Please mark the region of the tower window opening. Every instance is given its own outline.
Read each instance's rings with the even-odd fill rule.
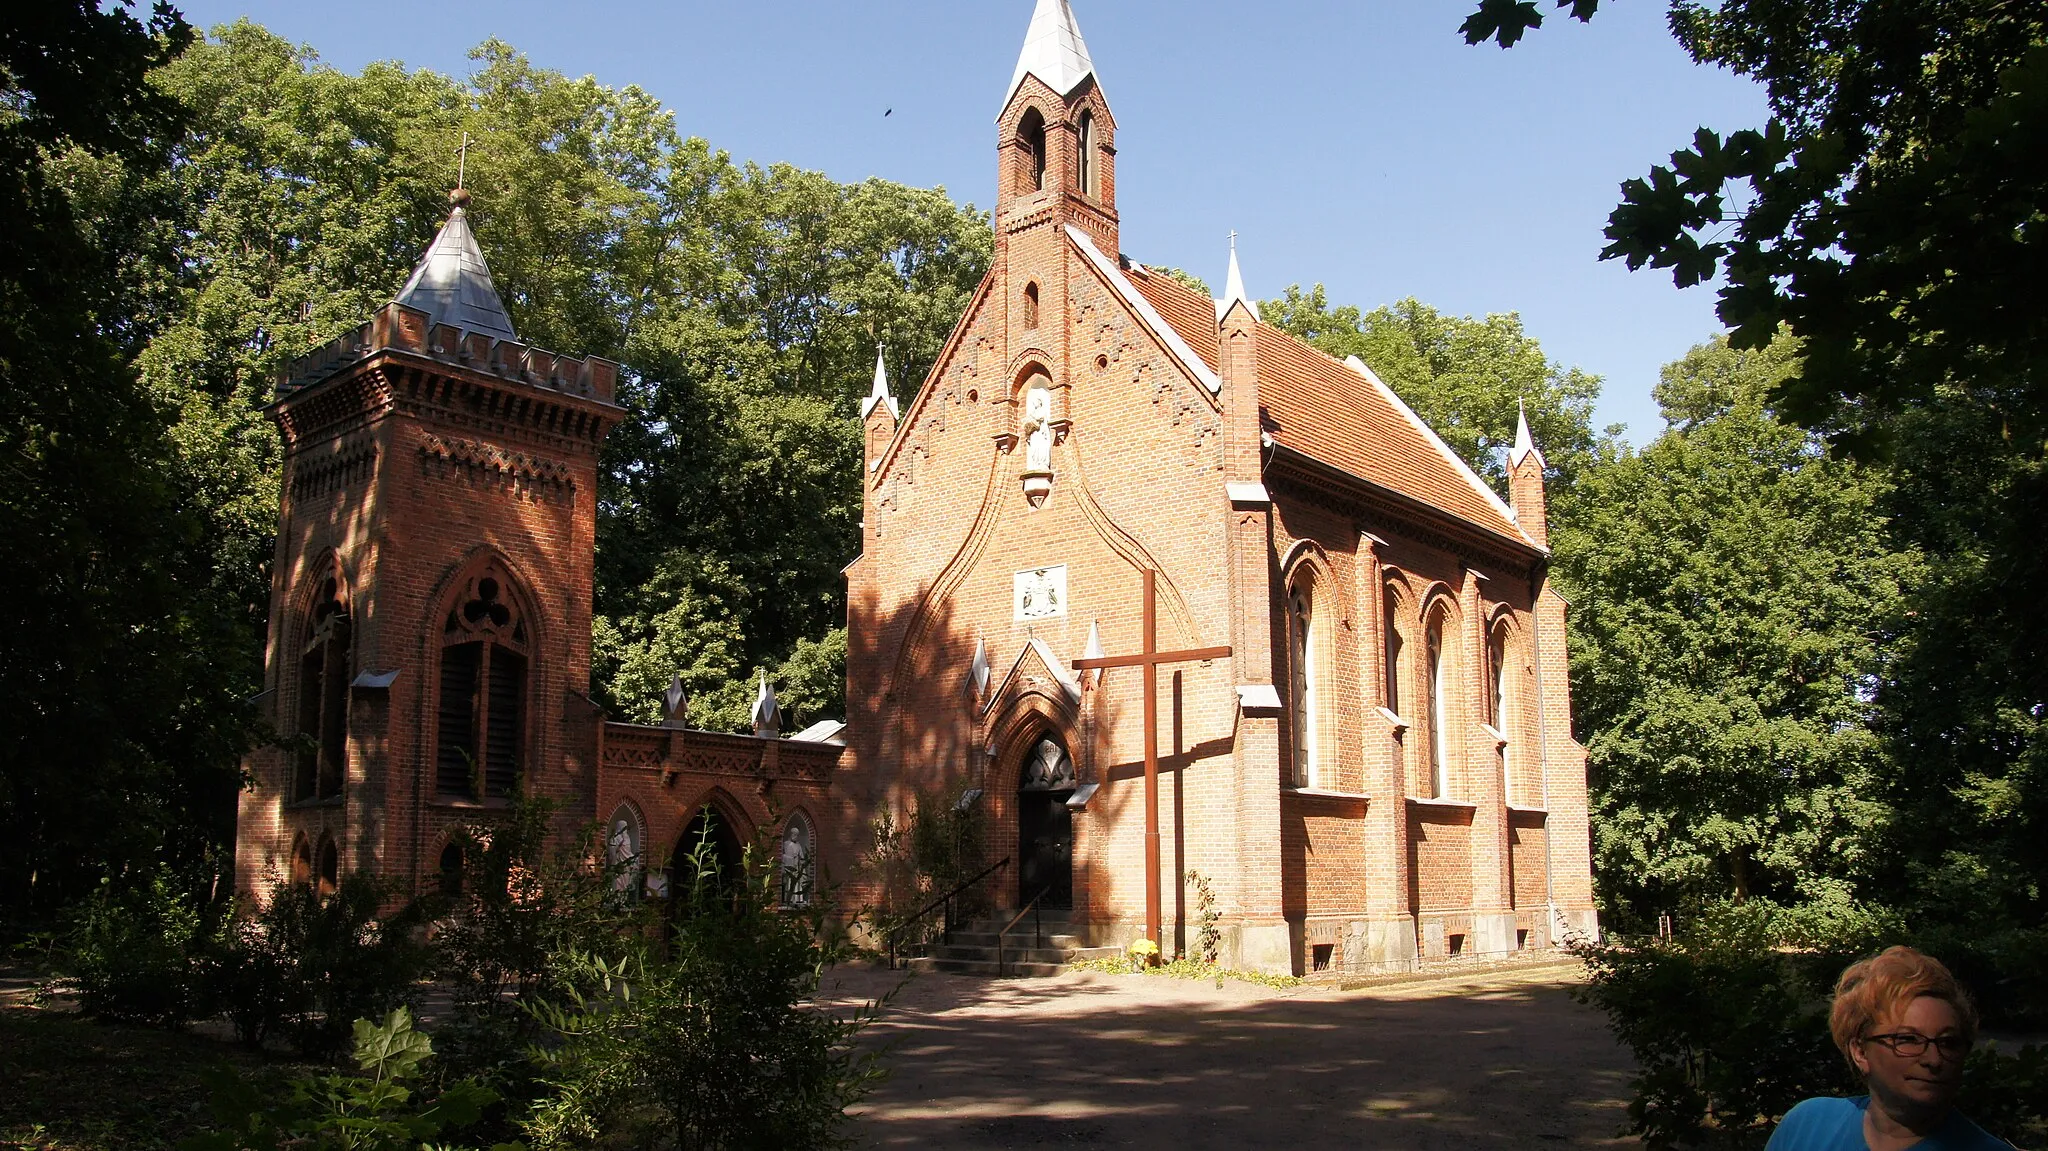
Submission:
[[[1079,117],[1078,134],[1078,189],[1084,194],[1093,196],[1099,194],[1096,187],[1095,126],[1092,112],[1084,110]]]
[[[1020,168],[1019,193],[1042,191],[1047,162],[1046,149],[1046,130],[1044,118],[1036,109],[1030,109],[1020,122],[1018,142],[1023,153]]]
[[[1034,282],[1027,285],[1024,291],[1023,317],[1024,326],[1028,331],[1039,327],[1040,293],[1038,285]]]

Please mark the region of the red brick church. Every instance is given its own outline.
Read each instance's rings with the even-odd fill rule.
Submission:
[[[367,867],[427,886],[455,863],[448,834],[522,790],[559,800],[564,831],[602,818],[613,854],[658,859],[708,825],[729,852],[743,839],[776,840],[802,899],[816,874],[847,881],[874,820],[922,790],[983,804],[991,864],[1006,857],[997,904],[1055,909],[1092,942],[1128,942],[1157,911],[1168,952],[1193,934],[1192,868],[1213,887],[1229,966],[1272,971],[1359,970],[1536,947],[1594,928],[1584,752],[1571,736],[1563,601],[1549,583],[1542,455],[1521,427],[1504,502],[1360,361],[1337,362],[1262,322],[1232,259],[1220,301],[1119,254],[1115,120],[1067,0],[1039,0],[1000,118],[994,262],[922,389],[900,409],[880,370],[866,404],[863,550],[848,568],[847,720],[786,739],[766,691],[750,737],[609,722],[587,698],[597,446],[617,418],[614,363],[556,355],[518,342],[459,206],[396,302],[301,364],[272,408],[287,446],[265,699],[292,746],[255,753],[242,806],[237,868],[245,890]],[[1147,683],[1156,715],[1148,768]]]

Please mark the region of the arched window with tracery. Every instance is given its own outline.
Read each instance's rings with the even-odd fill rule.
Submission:
[[[444,616],[438,685],[436,756],[436,785],[441,797],[462,799],[509,798],[520,785],[526,720],[529,631],[506,574],[494,564],[461,585]]]
[[[296,801],[338,798],[346,775],[348,689],[351,671],[351,621],[338,572],[323,577],[307,613],[298,646],[297,724],[298,746],[289,798]]]
[[[1091,111],[1084,109],[1078,118],[1078,153],[1077,188],[1085,195],[1097,195],[1096,180],[1096,132],[1094,118]]]
[[[1292,702],[1293,783],[1299,787],[1315,786],[1319,738],[1318,726],[1322,704],[1319,698],[1321,685],[1314,586],[1306,574],[1294,584],[1289,601],[1290,658],[1292,681]]]
[[[1026,111],[1019,124],[1018,146],[1021,152],[1017,192],[1024,194],[1038,191],[1043,188],[1047,161],[1047,137],[1045,119],[1036,108]]]
[[[806,907],[811,903],[815,882],[815,837],[809,821],[799,812],[789,818],[782,835],[779,857],[782,906],[788,907]]]
[[[1428,732],[1432,796],[1436,798],[1449,798],[1449,686],[1446,615],[1439,611],[1432,615],[1426,632],[1426,679],[1424,724]]]

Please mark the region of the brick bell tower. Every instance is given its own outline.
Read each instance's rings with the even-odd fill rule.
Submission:
[[[279,881],[329,886],[360,868],[424,889],[458,860],[448,832],[506,805],[515,790],[556,800],[565,827],[593,817],[599,715],[588,699],[597,460],[602,437],[624,414],[613,400],[619,365],[599,358],[569,359],[519,341],[465,215],[469,194],[458,188],[450,216],[396,300],[287,371],[270,408],[285,451],[262,709],[282,739],[248,757],[249,788],[241,795],[236,860],[238,890],[263,896]]]
[[[1014,370],[1029,359],[1049,373],[1055,416],[1064,417],[1067,381],[1072,377],[1069,290],[1073,278],[1089,275],[1062,231],[1073,227],[1111,261],[1118,259],[1118,219],[1115,203],[1115,124],[1068,0],[1038,0],[998,123],[998,177],[994,256],[996,282],[1007,318],[1007,361]]]

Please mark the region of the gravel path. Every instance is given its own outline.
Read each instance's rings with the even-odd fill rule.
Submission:
[[[1568,998],[1576,967],[1549,966],[1343,991],[1088,973],[999,981],[925,974],[903,983],[868,1035],[892,1046],[885,1061],[893,1073],[865,1103],[860,1128],[872,1147],[1005,1148],[1048,1146],[1142,1146],[1174,1149],[1273,1147],[1461,1148],[1525,1146],[1622,1146],[1630,1059],[1610,1038],[1600,1015]],[[905,977],[851,967],[827,973],[826,996],[848,1003],[885,994]]]

